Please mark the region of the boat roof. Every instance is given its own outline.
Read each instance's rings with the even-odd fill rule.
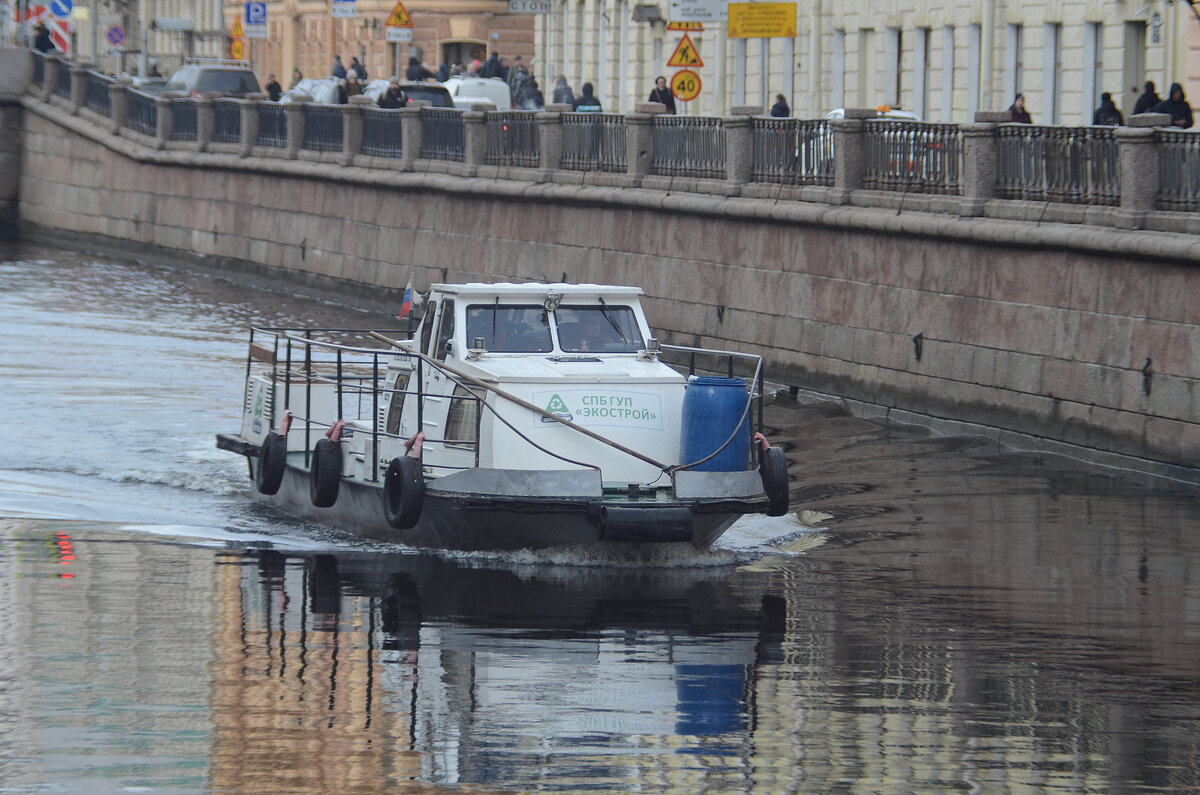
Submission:
[[[452,284],[438,283],[431,285],[431,290],[435,293],[459,295],[466,297],[509,297],[520,298],[535,297],[540,300],[550,293],[560,294],[565,298],[593,298],[600,296],[636,297],[642,295],[643,291],[640,287],[630,286],[604,285],[584,283],[555,283],[537,282],[515,283],[477,283]]]

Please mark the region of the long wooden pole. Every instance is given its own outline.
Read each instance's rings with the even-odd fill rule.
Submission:
[[[498,396],[536,413],[543,417],[562,424],[602,443],[654,466],[665,472],[669,470],[669,466],[639,452],[620,444],[597,433],[554,414],[532,403],[484,381],[445,362],[437,361],[422,353],[404,348],[399,343],[376,331],[371,331],[370,335],[383,342],[420,358],[434,367],[442,369],[467,382],[494,393]]]

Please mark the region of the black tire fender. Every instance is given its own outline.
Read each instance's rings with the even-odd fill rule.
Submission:
[[[767,512],[768,516],[782,516],[788,512],[790,500],[788,474],[788,464],[786,456],[782,448],[778,447],[771,447],[762,451],[760,459],[760,474],[765,492],[769,500],[769,506]]]
[[[419,460],[408,456],[403,456],[392,460],[385,474],[382,499],[385,518],[391,527],[402,530],[412,528],[419,520],[423,505],[425,486]]]
[[[336,502],[338,495],[342,471],[341,443],[324,438],[316,443],[311,457],[309,479],[311,503],[317,507],[332,507]]]
[[[286,466],[287,448],[287,438],[270,432],[263,440],[257,460],[257,464],[254,473],[254,483],[258,492],[265,495],[273,495],[277,493],[281,485]]]

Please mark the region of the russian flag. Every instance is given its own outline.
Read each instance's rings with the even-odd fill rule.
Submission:
[[[400,311],[399,318],[403,318],[412,310],[413,304],[413,293],[412,278],[411,274],[406,285],[402,303]]]

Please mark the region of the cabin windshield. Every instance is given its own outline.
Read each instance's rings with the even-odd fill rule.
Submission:
[[[468,348],[480,347],[492,352],[548,352],[553,350],[547,312],[541,305],[499,305],[494,304],[473,304],[468,306],[466,324],[466,341]],[[483,342],[482,346],[476,345],[479,340]]]
[[[585,306],[560,306],[555,313],[560,348],[565,352],[602,352],[609,353],[636,352],[646,347],[633,310],[627,306],[601,305],[590,304]]]

